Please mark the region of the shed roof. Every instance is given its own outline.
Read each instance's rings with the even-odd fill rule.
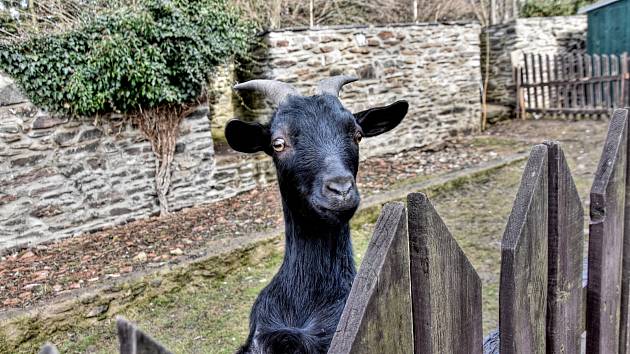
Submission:
[[[583,7],[578,10],[578,14],[584,14],[589,12],[593,10],[595,10],[613,3],[620,1],[621,0],[601,0],[593,4],[586,6]]]

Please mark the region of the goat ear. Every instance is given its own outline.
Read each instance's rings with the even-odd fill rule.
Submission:
[[[247,153],[252,153],[260,151],[264,151],[268,154],[270,154],[270,134],[268,128],[259,123],[253,122],[246,122],[232,118],[227,124],[225,128],[225,136],[227,141],[231,148],[237,151]]]
[[[407,101],[398,101],[387,106],[371,108],[354,114],[356,120],[362,129],[365,137],[369,137],[376,136],[391,130],[397,126],[407,114],[409,105]]]

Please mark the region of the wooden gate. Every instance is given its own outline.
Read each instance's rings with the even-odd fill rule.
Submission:
[[[615,55],[585,55],[571,54],[562,56],[558,55],[524,54],[522,66],[513,67],[513,78],[516,88],[517,115],[525,120],[528,113],[543,115],[591,115],[610,114],[613,109],[630,106],[630,76],[629,72],[630,62],[629,56],[625,53],[619,56]]]

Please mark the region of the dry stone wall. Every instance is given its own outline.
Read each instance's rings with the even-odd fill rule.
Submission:
[[[401,125],[391,132],[375,138],[366,139],[361,151],[363,157],[392,153],[407,149],[432,145],[449,136],[473,130],[477,127],[480,113],[480,69],[479,44],[480,26],[475,23],[452,23],[448,24],[416,24],[393,26],[359,27],[345,28],[341,27],[305,30],[275,31],[266,35],[266,48],[257,53],[263,64],[248,70],[251,77],[276,79],[292,83],[304,94],[310,94],[320,79],[339,74],[355,75],[361,79],[343,88],[340,98],[347,107],[354,112],[404,99],[410,102],[409,113]],[[254,114],[259,119],[266,120],[270,110],[254,102],[255,98],[245,104],[249,107],[258,107]]]
[[[580,15],[578,16],[548,17],[524,18],[504,24],[491,26],[483,33],[481,43],[482,71],[485,76],[486,44],[486,36],[489,36],[490,48],[490,66],[488,86],[488,103],[514,107],[516,103],[512,73],[512,66],[517,65],[523,65],[523,53],[548,54],[583,53],[585,49],[587,22],[586,16]]]
[[[99,229],[155,214],[159,211],[154,185],[155,157],[149,143],[139,131],[120,120],[112,119],[99,123],[80,121],[49,115],[28,103],[8,78],[0,77],[4,81],[0,91],[6,93],[0,100],[0,249],[57,238]],[[252,188],[260,181],[265,182],[273,171],[270,162],[265,160],[238,160],[216,167],[215,162],[208,107],[201,106],[182,122],[173,165],[172,187],[168,195],[170,205],[174,210],[226,198]]]

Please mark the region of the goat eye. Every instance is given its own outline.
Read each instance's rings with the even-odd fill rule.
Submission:
[[[280,138],[276,138],[278,139],[274,139],[272,143],[272,146],[275,151],[279,152],[283,151],[285,147],[285,143],[284,139]]]
[[[354,136],[354,139],[357,144],[361,142],[363,136],[362,136],[361,132],[356,132]]]

